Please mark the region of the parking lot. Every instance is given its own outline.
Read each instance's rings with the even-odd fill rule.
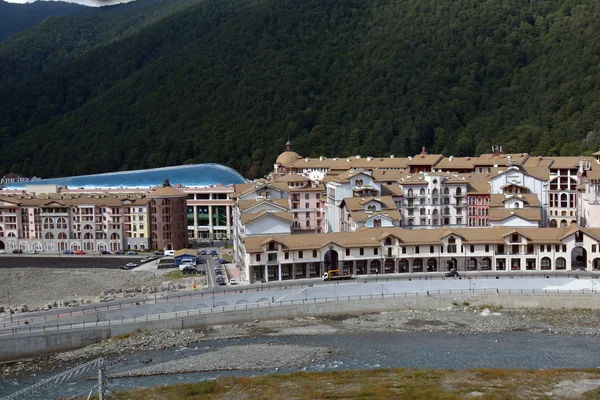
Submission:
[[[21,255],[4,254],[0,256],[0,268],[95,268],[114,269],[131,262],[139,263],[142,255],[133,256],[111,255],[57,255],[53,256],[21,254]]]

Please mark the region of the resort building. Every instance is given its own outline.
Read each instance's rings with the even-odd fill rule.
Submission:
[[[440,228],[428,230],[409,230],[398,227],[372,228],[349,232],[306,235],[260,236],[246,237],[243,274],[252,282],[262,280],[269,281],[320,277],[329,270],[339,270],[349,275],[359,275],[421,272],[425,273],[444,272],[455,268],[459,271],[490,271],[497,272],[520,271],[533,271],[600,270],[600,229],[588,229],[574,225],[564,228],[507,228],[501,227],[479,228]]]
[[[0,196],[37,196],[41,194],[71,196],[126,196],[147,195],[156,187],[162,185],[164,179],[168,178],[172,186],[183,192],[186,197],[185,212],[186,236],[191,240],[231,239],[232,235],[232,215],[231,210],[233,203],[231,196],[234,191],[234,184],[241,184],[247,182],[242,176],[231,168],[217,164],[194,164],[180,166],[70,177],[6,183],[0,190]]]

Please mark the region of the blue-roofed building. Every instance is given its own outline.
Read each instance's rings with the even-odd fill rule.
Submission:
[[[246,183],[246,179],[236,171],[226,166],[212,163],[206,163],[140,170],[126,171],[68,177],[44,179],[20,182],[11,182],[0,187],[0,195],[26,196],[37,196],[54,193],[63,195],[134,194],[146,195],[154,188],[162,185],[166,177],[172,186],[187,194],[187,216],[188,236],[190,240],[231,239],[231,195],[234,191],[234,185]]]
[[[25,189],[29,185],[55,185],[72,189],[148,189],[161,185],[166,176],[171,182],[186,187],[205,187],[245,183],[246,181],[238,172],[227,166],[211,163],[205,164],[194,164],[141,170],[123,171],[89,175],[44,179],[32,181],[8,183],[4,185],[4,189]]]

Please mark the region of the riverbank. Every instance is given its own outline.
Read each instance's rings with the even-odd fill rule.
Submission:
[[[92,358],[103,357],[127,356],[139,352],[158,351],[178,347],[202,345],[203,341],[215,340],[224,341],[235,338],[358,334],[373,332],[410,333],[428,332],[460,335],[481,333],[525,332],[569,336],[600,337],[600,312],[593,310],[506,309],[463,305],[456,305],[445,309],[424,311],[412,310],[386,312],[358,315],[340,315],[328,317],[309,317],[290,320],[254,321],[250,323],[213,326],[200,330],[156,331],[139,332],[110,339],[84,348],[26,361],[5,365],[0,372],[2,378],[6,378],[26,374],[46,372],[76,364]],[[259,352],[240,352],[235,361],[245,365],[269,366],[263,363]],[[156,374],[167,373],[180,367],[170,365],[162,371],[159,365],[151,371]]]
[[[600,371],[596,369],[578,370],[543,370],[539,371],[523,370],[482,369],[460,371],[450,370],[385,369],[326,372],[306,372],[290,374],[279,374],[257,377],[226,377],[203,382],[165,386],[114,393],[114,399],[143,400],[206,400],[221,399],[242,400],[255,398],[311,400],[318,398],[355,399],[397,399],[428,400],[435,399],[452,400],[478,398],[490,400],[501,399],[579,399],[590,400],[600,398]]]

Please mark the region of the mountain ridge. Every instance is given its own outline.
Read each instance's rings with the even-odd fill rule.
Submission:
[[[471,0],[445,1],[368,2],[359,0],[285,1],[224,0],[218,3],[196,0],[125,35],[92,47],[66,62],[12,81],[0,78],[0,100],[9,106],[0,113],[0,170],[47,176],[79,174],[209,161],[230,165],[250,178],[268,172],[290,136],[297,151],[307,156],[330,155],[415,155],[424,144],[430,151],[456,155],[478,155],[494,144],[503,144],[506,151],[548,155],[576,155],[599,148],[600,111],[599,29],[594,22],[600,6],[592,1],[568,0],[560,4],[519,0],[496,3]],[[10,40],[0,46],[0,61],[9,46],[18,46]]]

